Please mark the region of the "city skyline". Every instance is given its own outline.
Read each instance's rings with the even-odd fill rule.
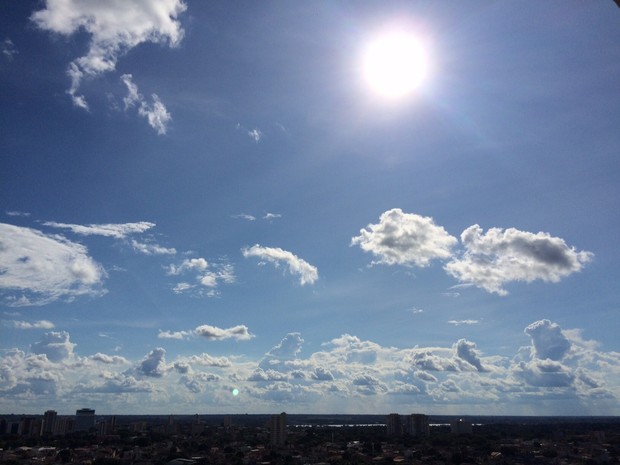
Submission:
[[[505,4],[482,0],[464,4],[409,2],[261,2],[242,4],[172,0],[118,2],[33,0],[0,4],[0,180],[0,413],[71,412],[89,405],[100,414],[347,413],[376,414],[422,412],[433,415],[620,415],[620,387],[618,203],[620,199],[620,91],[620,10],[612,1],[589,3],[552,1]]]

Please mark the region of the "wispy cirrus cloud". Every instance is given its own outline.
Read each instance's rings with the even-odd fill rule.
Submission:
[[[27,212],[15,211],[5,211],[6,215],[14,217],[29,217],[30,215],[31,214]]]
[[[38,230],[6,224],[0,224],[0,270],[0,287],[4,295],[3,303],[9,306],[43,305],[60,299],[71,300],[79,296],[101,296],[104,292],[103,281],[107,275],[103,267],[91,258],[86,247],[80,244],[72,242],[59,235],[47,235]]]
[[[160,135],[165,135],[172,120],[172,116],[162,102],[157,94],[152,94],[152,103],[148,102],[143,95],[139,93],[137,85],[133,82],[133,78],[131,74],[124,74],[120,78],[127,88],[128,94],[123,100],[126,112],[129,108],[137,107],[139,115],[146,118],[150,126]]]
[[[21,321],[14,320],[9,322],[9,323],[13,328],[18,329],[26,330],[31,329],[51,329],[55,328],[55,324],[50,321],[46,320],[41,320],[33,322]]]
[[[31,19],[40,29],[68,36],[82,30],[91,36],[87,54],[75,59],[69,65],[67,73],[72,81],[68,93],[76,106],[88,110],[88,104],[84,95],[77,94],[83,78],[92,78],[104,73],[115,70],[118,59],[132,48],[147,42],[158,43],[174,47],[179,44],[183,36],[183,30],[178,19],[179,15],[186,10],[186,5],[180,0],[159,0],[132,2],[87,2],[76,0],[61,1],[47,0],[44,8],[33,13]]]
[[[318,269],[314,266],[290,252],[280,248],[264,247],[257,244],[251,247],[242,249],[242,253],[244,257],[255,257],[268,262],[272,263],[277,267],[281,264],[285,264],[291,274],[298,276],[301,285],[310,284],[314,284],[318,278]]]
[[[149,243],[139,242],[135,240],[131,240],[131,244],[134,250],[145,255],[173,255],[177,253],[176,248],[167,248],[153,243]]]
[[[14,44],[12,40],[6,37],[0,44],[0,49],[3,55],[7,60],[12,61],[15,55],[18,54],[18,51]]]
[[[465,319],[463,320],[449,320],[448,323],[455,326],[468,325],[474,325],[479,323],[479,320],[473,319]]]
[[[86,225],[72,224],[49,221],[42,224],[45,226],[69,230],[76,234],[86,236],[93,235],[97,235],[119,239],[123,239],[133,234],[140,234],[156,226],[155,223],[147,222],[120,223],[116,224],[112,223],[104,224],[90,224]]]
[[[256,219],[257,218],[253,215],[248,214],[244,213],[242,213],[238,214],[232,215],[233,218],[239,219],[243,219],[249,221],[255,221]]]

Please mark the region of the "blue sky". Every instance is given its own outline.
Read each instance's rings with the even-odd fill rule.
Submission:
[[[612,2],[294,2],[209,2],[170,0],[124,2],[50,1],[3,2],[0,6],[0,177],[0,412],[38,412],[51,408],[67,414],[87,405],[101,413],[366,413],[619,415],[620,371],[618,266],[620,115],[620,9]],[[413,35],[423,49],[425,77],[409,94],[387,97],[365,80],[365,50],[390,30]]]

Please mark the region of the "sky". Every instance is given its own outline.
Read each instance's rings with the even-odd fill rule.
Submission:
[[[586,2],[270,1],[255,2],[41,0],[0,2],[0,413],[39,413],[52,408],[65,415],[87,406],[101,414],[315,413],[545,415],[620,415],[620,250],[618,246],[620,183],[620,10],[613,1]]]

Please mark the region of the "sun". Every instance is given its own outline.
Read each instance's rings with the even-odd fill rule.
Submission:
[[[378,36],[367,45],[363,57],[363,72],[365,80],[375,92],[390,99],[399,99],[411,93],[419,87],[426,77],[428,65],[425,51],[419,40],[412,33],[401,31],[391,31]]]

